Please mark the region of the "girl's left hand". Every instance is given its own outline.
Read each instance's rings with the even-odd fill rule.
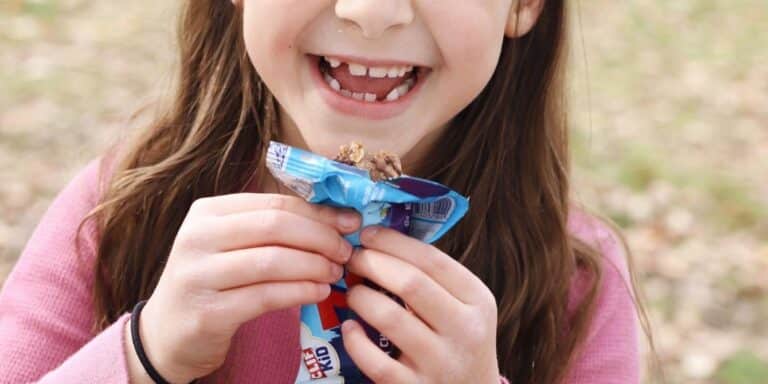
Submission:
[[[347,304],[364,320],[384,335],[400,349],[402,355],[396,360],[379,349],[366,335],[361,325],[353,320],[346,320],[342,326],[344,345],[351,358],[366,375],[376,383],[500,383],[496,349],[497,306],[493,294],[481,280],[461,264],[435,247],[390,229],[369,226],[361,235],[362,249],[356,250],[348,264],[349,271],[367,279],[399,297],[409,306],[410,312],[386,295],[362,284],[355,285],[348,291]]]

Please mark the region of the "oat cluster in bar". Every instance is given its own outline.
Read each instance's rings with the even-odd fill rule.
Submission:
[[[378,181],[390,179],[398,177],[403,174],[401,161],[399,157],[395,154],[384,151],[380,151],[373,155],[366,156],[366,151],[362,144],[354,142],[340,146],[339,154],[332,160],[370,171],[369,172],[370,176],[373,181]]]

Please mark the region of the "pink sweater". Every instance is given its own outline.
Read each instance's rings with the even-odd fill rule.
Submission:
[[[99,162],[95,159],[69,183],[53,202],[37,227],[0,292],[0,383],[113,384],[128,383],[123,334],[128,312],[102,332],[95,334],[90,330],[93,322],[91,295],[93,280],[89,267],[94,260],[94,229],[86,226],[88,237],[84,250],[86,260],[77,260],[73,241],[77,225],[98,199]],[[604,280],[600,288],[596,310],[586,341],[568,375],[567,383],[603,384],[612,383],[630,384],[639,382],[637,323],[630,291],[626,287],[627,269],[623,248],[613,233],[594,219],[575,212],[569,221],[569,228],[575,235],[599,247],[605,254]],[[293,383],[299,364],[299,312],[297,307],[264,315],[243,325],[235,336],[225,364],[233,370],[234,383]],[[570,296],[570,308],[574,309],[583,293],[578,279],[574,279]],[[219,370],[200,382],[211,384],[217,377]]]

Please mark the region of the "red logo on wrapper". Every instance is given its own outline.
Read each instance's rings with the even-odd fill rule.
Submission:
[[[304,348],[303,351],[303,358],[306,366],[310,374],[310,377],[314,379],[322,378],[326,377],[326,375],[314,352],[313,348]]]
[[[320,318],[323,328],[327,330],[340,326],[340,320],[336,312],[336,308],[349,308],[346,299],[346,292],[336,290],[332,289],[329,296],[324,300],[317,304]]]
[[[341,322],[335,309],[347,309],[346,291],[332,289],[330,295],[324,300],[317,304],[318,311],[323,328],[327,330],[340,326]],[[354,286],[363,282],[363,278],[348,272],[344,279],[348,287]]]

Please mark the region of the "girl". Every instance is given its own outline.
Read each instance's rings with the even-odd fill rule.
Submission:
[[[396,359],[380,352],[353,320],[343,323],[344,345],[359,368],[377,383],[621,383],[638,383],[637,321],[625,253],[615,233],[569,200],[567,134],[563,107],[563,78],[567,28],[564,0],[232,0],[185,1],[180,22],[180,74],[174,99],[134,141],[120,144],[86,167],[52,204],[6,282],[0,300],[0,382],[115,383],[189,382],[199,377],[199,383],[293,383],[299,363],[298,305],[323,300],[344,266],[401,297],[414,312],[407,311],[386,296],[363,286],[349,291],[349,306],[403,351]],[[355,140],[400,154],[409,174],[437,180],[472,198],[470,213],[434,247],[389,230],[368,227],[362,234],[363,249],[354,251],[341,237],[359,228],[359,217],[351,212],[309,205],[295,196],[286,195],[264,169],[265,146],[274,139],[331,157],[341,144]],[[131,337],[138,336],[146,359],[142,362]],[[145,307],[131,318],[132,307],[145,299]]]

